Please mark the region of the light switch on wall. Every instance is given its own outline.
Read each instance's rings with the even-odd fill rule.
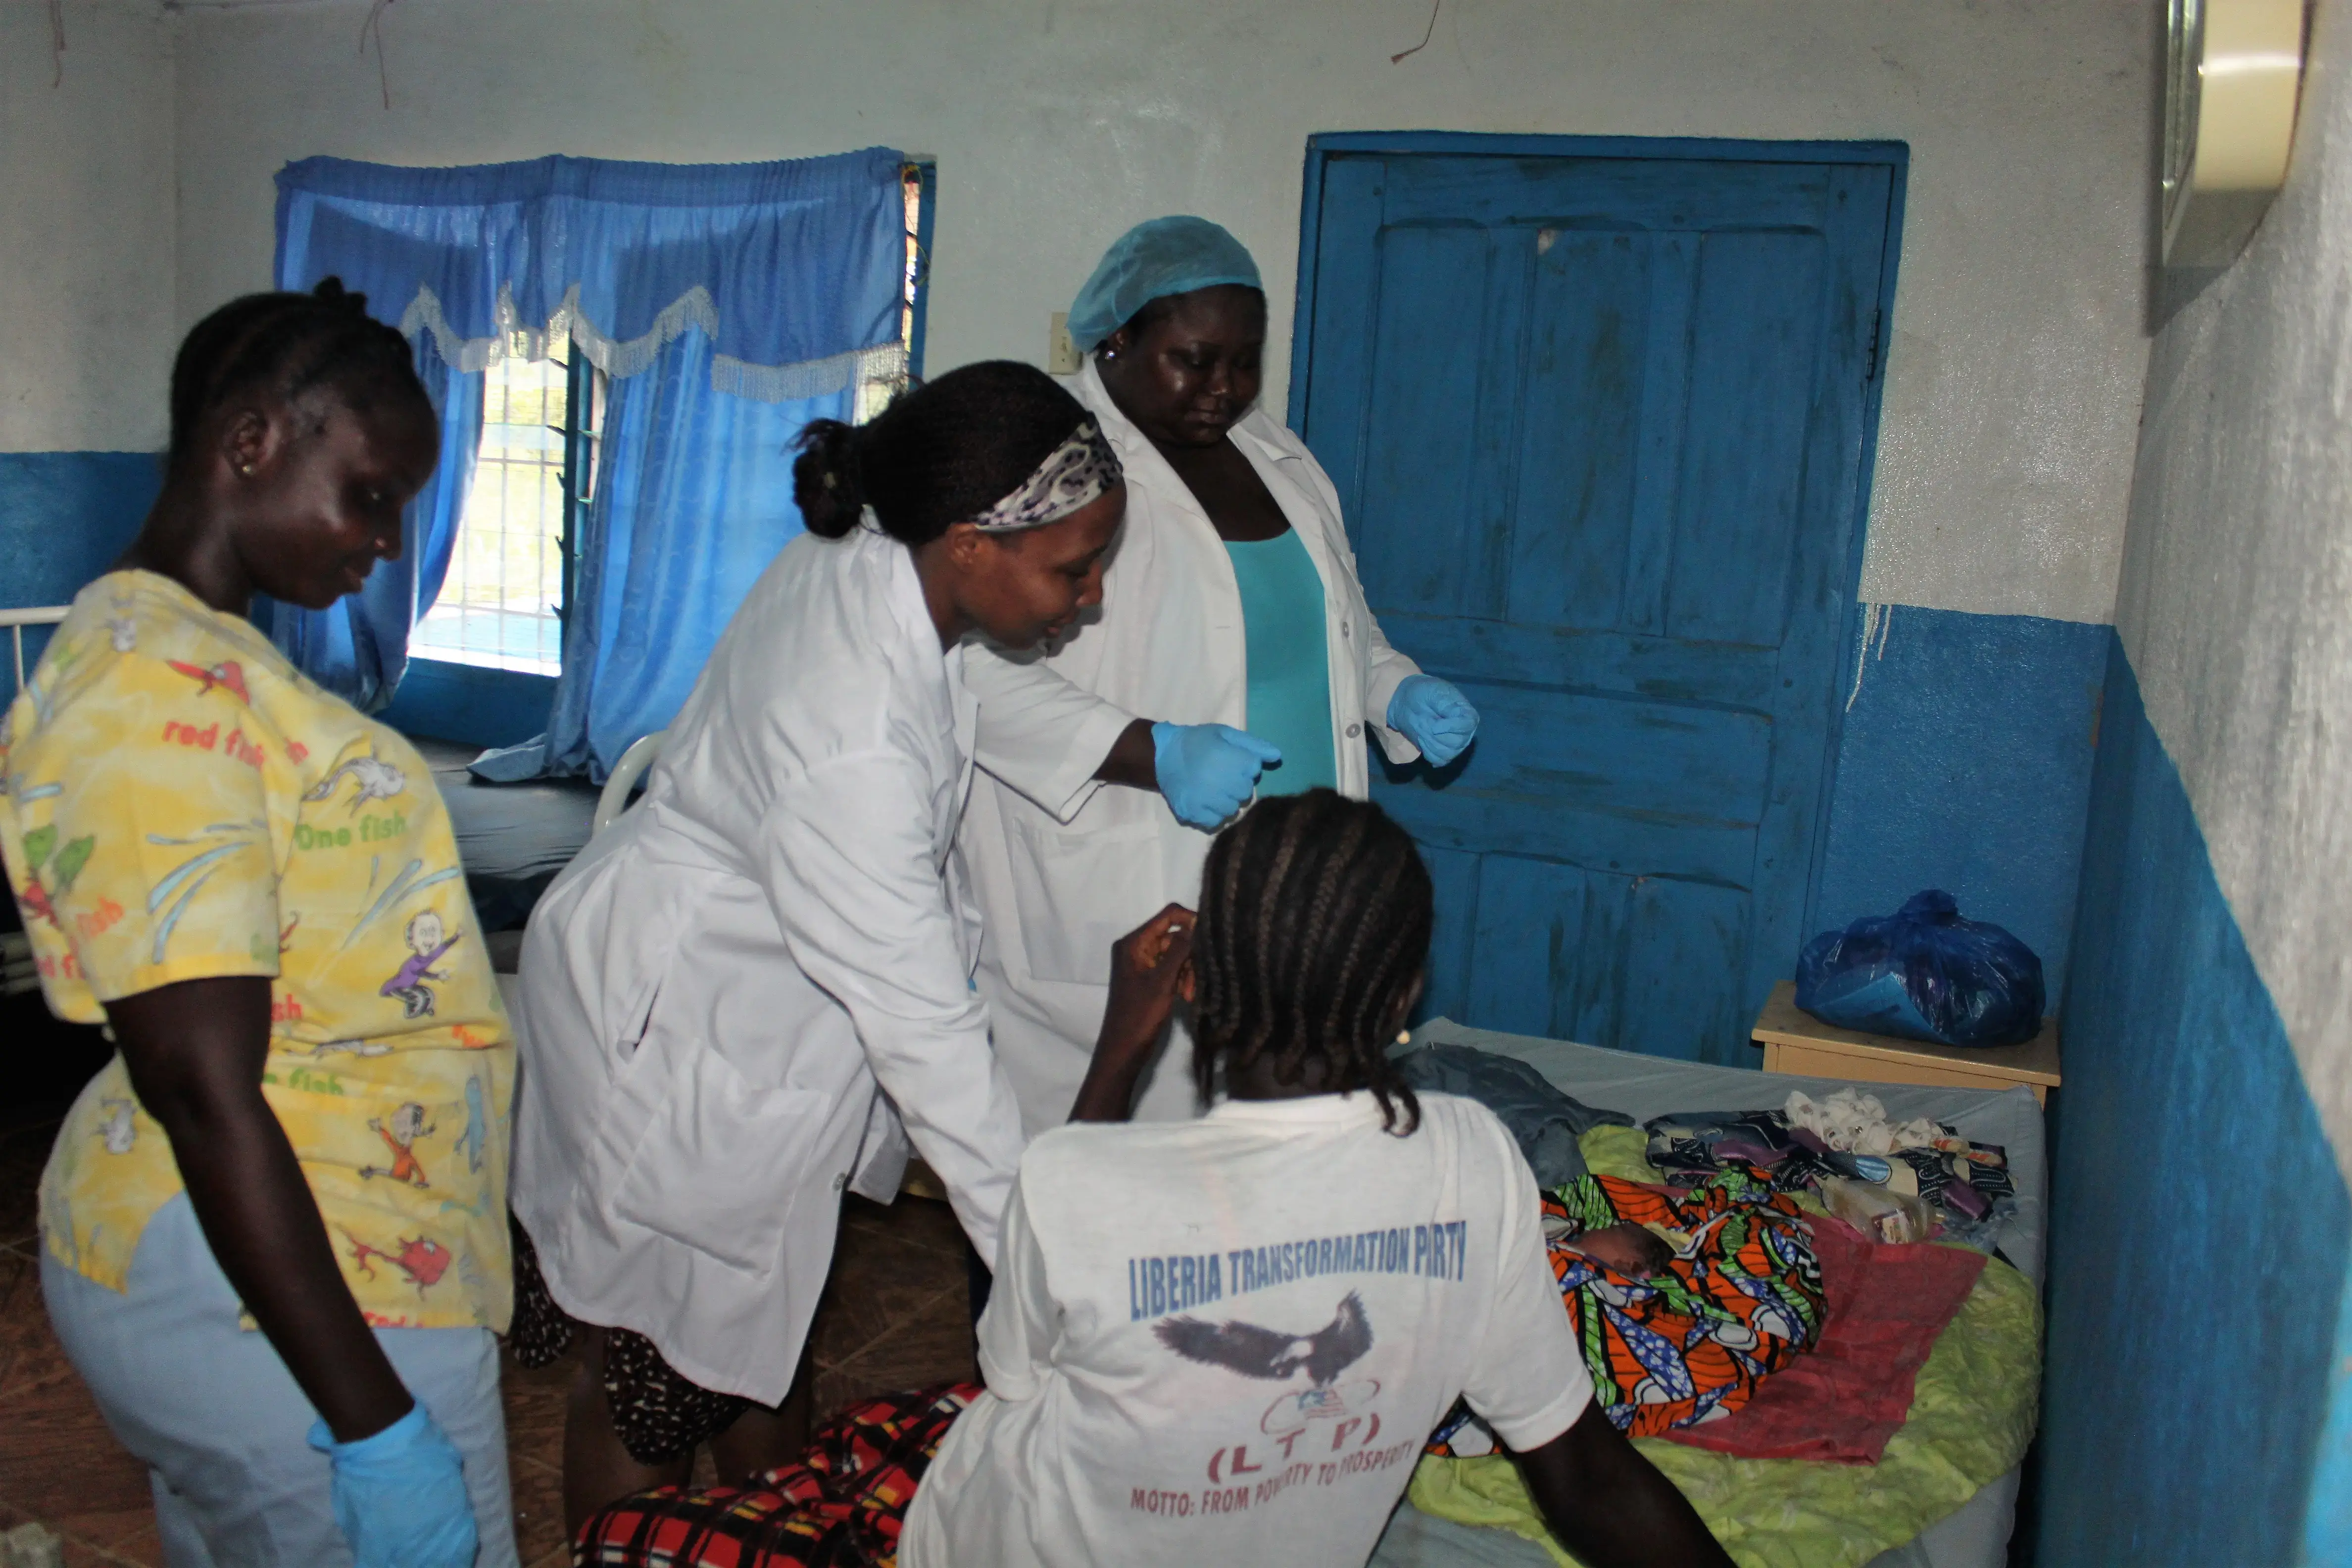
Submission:
[[[1055,311],[1050,319],[1046,370],[1056,374],[1076,374],[1080,367],[1079,353],[1067,331],[1067,311]]]

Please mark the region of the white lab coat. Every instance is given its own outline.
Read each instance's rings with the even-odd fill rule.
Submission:
[[[990,1053],[987,1011],[971,984],[979,926],[951,845],[969,790],[975,704],[962,679],[965,648],[942,653],[908,551],[863,528],[845,540],[795,539],[753,585],[668,735],[645,798],[559,876],[530,918],[520,969],[520,1079],[512,1197],[558,1305],[582,1321],[644,1332],[676,1370],[699,1384],[772,1405],[785,1394],[830,1265],[843,1188],[888,1199],[908,1157],[903,1128],[942,1182],[972,1243],[989,1258],[1024,1142],[1013,1095]]]
[[[1087,360],[1076,393],[1099,420],[1126,468],[1127,520],[1104,576],[1103,603],[1053,650],[1016,655],[973,647],[966,676],[982,702],[976,750],[981,767],[962,839],[986,929],[979,980],[990,1005],[996,1046],[1031,1135],[1064,1122],[1090,1057],[1107,999],[1111,943],[1169,901],[1195,902],[1211,835],[1181,824],[1156,792],[1097,784],[1090,776],[1132,719],[1246,726],[1245,637],[1239,588],[1223,542],[1192,493],[1147,437],[1119,412]],[[1255,407],[1231,432],[1312,556],[1324,587],[1334,751],[1340,791],[1360,798],[1369,793],[1368,724],[1392,762],[1411,762],[1420,752],[1384,721],[1395,688],[1419,668],[1388,645],[1364,600],[1333,485],[1300,439]],[[1138,1120],[1181,1120],[1195,1114],[1188,1039],[1181,1023],[1139,1099]]]

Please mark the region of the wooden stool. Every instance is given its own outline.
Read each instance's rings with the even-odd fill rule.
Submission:
[[[1816,1018],[1795,1005],[1793,982],[1777,984],[1751,1031],[1753,1040],[1763,1047],[1765,1071],[1879,1083],[1961,1087],[1998,1091],[2021,1083],[2031,1087],[2038,1102],[2046,1103],[2047,1089],[2061,1084],[2058,1026],[2054,1017],[2045,1018],[2038,1036],[2022,1045],[1985,1049],[1966,1049],[1841,1028]]]

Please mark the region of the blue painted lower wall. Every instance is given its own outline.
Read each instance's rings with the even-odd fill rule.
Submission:
[[[2041,956],[2053,1009],[2066,977],[2110,627],[2028,616],[1988,616],[1908,606],[1887,606],[1884,626],[1863,650],[1860,682],[1844,714],[1827,841],[1811,930],[1839,928],[1862,916],[1890,913],[1922,888],[1941,887],[1954,895],[1965,915],[2007,927]]]
[[[377,717],[404,734],[465,742],[487,748],[514,744],[541,735],[546,729],[556,683],[555,678],[411,657],[392,702]]]
[[[161,465],[158,454],[129,452],[0,453],[0,604],[16,607],[65,602],[105,569],[135,536],[160,487]]]
[[[2352,1206],[2277,1015],[2219,887],[2184,785],[2148,721],[2130,666],[2111,637],[2071,972],[2063,1010],[2064,1084],[2056,1100],[2048,1348],[2035,1560],[2053,1568],[2101,1564],[2266,1565],[2298,1562],[2313,1494],[2352,1248]]]
[[[161,458],[150,452],[82,452],[0,453],[0,607],[27,607],[68,603],[80,588],[105,571],[136,534],[160,487]],[[25,645],[28,669],[47,639],[47,632],[26,632]],[[0,645],[0,689],[10,679],[5,668],[5,647]]]
[[[79,451],[0,454],[0,608],[66,604],[114,561],[134,538],[161,486],[160,453]],[[550,678],[415,660],[386,719],[406,731],[494,747],[525,740],[543,731],[555,682]],[[46,644],[47,632],[28,630],[24,640],[28,668]],[[5,637],[0,636],[0,689],[7,682]]]

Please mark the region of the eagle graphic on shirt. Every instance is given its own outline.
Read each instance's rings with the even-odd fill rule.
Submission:
[[[1277,1436],[1318,1419],[1334,1419],[1363,1409],[1379,1392],[1379,1382],[1368,1378],[1340,1382],[1340,1374],[1370,1352],[1375,1338],[1360,1295],[1352,1290],[1339,1302],[1331,1322],[1308,1335],[1296,1335],[1238,1321],[1213,1323],[1188,1316],[1172,1317],[1154,1325],[1155,1337],[1181,1357],[1260,1379],[1284,1382],[1305,1371],[1309,1386],[1285,1394],[1267,1409],[1261,1429]]]

